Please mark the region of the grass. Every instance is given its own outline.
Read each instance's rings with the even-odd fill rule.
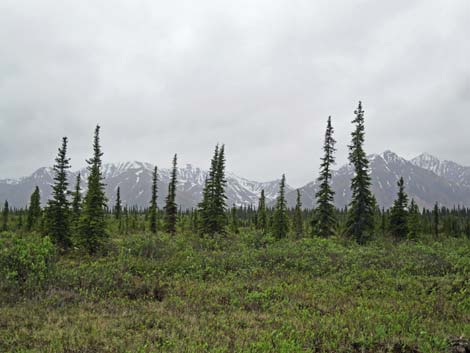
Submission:
[[[12,284],[4,284],[0,296],[0,352],[313,352],[444,352],[448,350],[450,336],[470,337],[470,240],[450,238],[437,242],[429,240],[396,243],[387,239],[377,240],[363,247],[341,238],[328,239],[274,240],[246,230],[240,235],[217,239],[203,239],[190,235],[171,237],[164,235],[153,238],[149,235],[117,236],[112,238],[108,254],[103,257],[89,257],[76,252],[57,258],[44,280],[26,288]]]

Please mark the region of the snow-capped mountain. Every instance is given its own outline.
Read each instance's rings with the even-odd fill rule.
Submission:
[[[103,173],[108,201],[111,206],[114,202],[117,188],[120,187],[121,197],[124,203],[130,206],[146,207],[149,203],[153,168],[153,164],[134,161],[132,162],[103,164]],[[15,207],[24,207],[28,202],[30,196],[36,185],[40,188],[43,205],[51,193],[51,185],[53,181],[53,169],[44,167],[37,170],[30,176],[14,180],[10,179],[0,180],[0,200],[6,199]],[[273,200],[277,194],[279,181],[263,182],[252,181],[238,176],[228,171],[227,176],[227,205],[257,205],[261,190],[264,189],[268,201]],[[201,199],[203,187],[208,172],[189,164],[184,167],[178,169],[177,203],[183,208],[195,208]],[[167,193],[171,169],[159,169],[158,196],[158,205],[162,206]],[[80,171],[82,178],[82,191],[87,189],[86,181],[89,171],[85,168],[78,172],[68,173],[69,189],[73,189],[76,177]],[[291,187],[287,186],[286,190],[291,191]]]
[[[470,167],[464,167],[452,161],[442,161],[428,154],[423,154],[409,161],[390,151],[386,151],[381,154],[373,154],[369,156],[372,183],[371,187],[380,207],[389,208],[396,197],[398,179],[403,175],[407,194],[423,207],[430,208],[437,202],[445,206],[452,207],[457,205],[470,206]],[[107,197],[110,205],[114,203],[117,187],[121,188],[121,197],[124,203],[130,206],[146,207],[149,203],[153,165],[142,162],[135,161],[103,165],[103,173],[105,180]],[[0,201],[7,199],[13,207],[23,207],[27,205],[30,196],[36,184],[40,189],[43,204],[50,196],[53,173],[51,168],[42,167],[29,176],[18,179],[10,179],[0,180]],[[227,205],[257,205],[261,190],[264,189],[268,205],[273,205],[278,192],[279,180],[267,182],[258,182],[243,178],[228,171],[227,176]],[[204,183],[208,172],[188,164],[178,169],[177,203],[184,209],[196,207],[201,198]],[[350,182],[355,172],[351,165],[345,165],[333,172],[332,186],[336,193],[335,202],[337,207],[345,207],[351,199]],[[167,193],[170,169],[159,169],[158,202],[161,208]],[[318,184],[314,181],[301,188],[303,207],[308,208],[314,207],[314,197]],[[289,206],[294,206],[296,197],[295,189],[286,185],[286,195]],[[82,176],[82,189],[86,190],[86,178],[89,172],[85,169],[79,171]],[[69,188],[73,189],[77,172],[69,174]]]
[[[437,202],[448,207],[460,205],[470,206],[470,168],[461,167],[457,169],[450,168],[457,163],[449,162],[440,163],[437,158],[424,154],[410,161],[405,159],[390,151],[386,151],[381,154],[373,154],[368,156],[370,164],[371,188],[377,200],[379,206],[387,208],[391,206],[396,196],[398,179],[403,175],[407,194],[423,207],[430,208]],[[337,207],[343,207],[349,204],[351,198],[350,181],[354,174],[354,170],[351,165],[345,165],[333,173],[332,186],[335,192],[335,202]],[[303,206],[310,208],[314,205],[314,196],[317,189],[317,182],[312,182],[301,188]],[[288,204],[293,207],[296,197],[295,192],[287,193]],[[417,161],[422,159],[423,163],[421,166]]]
[[[466,167],[458,164],[452,161],[446,161],[448,160],[441,161],[437,158],[427,153],[424,153],[412,159],[411,162],[415,165],[427,170],[434,172],[435,174],[455,183],[461,186],[470,187],[470,167]]]

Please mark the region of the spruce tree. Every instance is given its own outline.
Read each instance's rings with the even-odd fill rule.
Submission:
[[[263,189],[260,196],[259,201],[257,213],[257,228],[263,231],[264,233],[267,229],[268,223],[266,206],[266,202],[264,189]]]
[[[78,173],[76,179],[74,191],[72,195],[72,227],[76,228],[77,229],[79,223],[82,207],[81,183],[81,175],[82,174]]]
[[[370,190],[371,181],[369,173],[369,163],[365,152],[363,148],[365,131],[364,124],[364,112],[360,101],[358,107],[354,113],[356,116],[352,123],[355,124],[355,129],[352,134],[352,142],[349,148],[349,160],[355,170],[355,174],[351,181],[352,199],[349,206],[347,225],[347,233],[359,243],[364,244],[367,240],[371,238],[374,227],[374,215],[375,205],[374,198]]]
[[[434,237],[437,239],[439,235],[439,223],[440,225],[439,208],[438,204],[436,201],[433,211],[433,229]]]
[[[227,222],[226,215],[226,198],[225,189],[227,182],[225,178],[225,146],[221,145],[217,159],[217,164],[214,183],[213,215],[214,219],[214,225],[213,234],[225,234],[225,227]]]
[[[215,192],[214,191],[216,168],[217,170],[217,163],[219,151],[219,147],[220,146],[216,145],[213,157],[211,161],[211,166],[208,175],[205,180],[203,191],[202,199],[198,206],[199,212],[198,211],[199,217],[198,226],[200,234],[212,234],[213,227],[213,201]]]
[[[36,185],[35,189],[31,195],[30,200],[27,216],[26,225],[26,229],[29,231],[36,229],[38,225],[39,221],[41,217],[40,194],[40,190],[39,189]]]
[[[303,222],[302,211],[301,194],[299,189],[297,189],[297,194],[296,205],[294,210],[293,221],[296,239],[302,237],[303,233]]]
[[[102,157],[103,155],[100,144],[100,127],[98,124],[95,129],[93,145],[93,157],[87,161],[89,174],[88,179],[88,190],[84,198],[82,214],[80,218],[79,233],[80,241],[90,254],[94,254],[102,248],[107,237],[105,217],[106,199],[104,188],[102,172]]]
[[[395,200],[391,209],[390,224],[390,228],[392,235],[398,238],[403,239],[407,238],[408,232],[408,213],[407,209],[408,205],[408,198],[405,192],[404,187],[404,181],[402,176],[397,183],[398,189],[397,199]]]
[[[9,224],[8,226],[9,220],[9,204],[7,200],[5,200],[3,209],[2,214],[2,226],[1,230],[4,231],[8,231],[9,229]]]
[[[149,225],[150,231],[154,234],[158,233],[157,232],[157,200],[158,184],[157,186],[158,180],[158,171],[157,167],[155,167],[153,172],[152,181],[151,198],[149,212]]]
[[[115,219],[119,221],[121,220],[122,210],[122,205],[120,193],[120,187],[117,187],[116,195],[116,199],[114,209],[114,213]]]
[[[209,174],[206,179],[204,188],[202,201],[198,204],[199,212],[199,233],[211,235],[220,234],[225,234],[226,218],[226,201],[225,188],[226,184],[225,173],[225,158],[224,145],[219,150],[219,146],[217,144],[211,163]]]
[[[167,195],[164,209],[165,213],[165,231],[171,234],[176,234],[176,229],[178,209],[176,203],[177,174],[177,154],[175,154],[173,160],[171,175],[168,187],[168,193]]]
[[[277,198],[276,206],[274,211],[272,223],[272,228],[273,236],[278,239],[282,238],[287,237],[289,230],[289,220],[287,212],[287,203],[285,197],[285,176],[283,173],[281,180],[279,190],[279,194]]]
[[[408,220],[408,238],[411,239],[415,239],[418,237],[418,233],[420,228],[420,215],[418,206],[414,200],[415,199],[412,199],[410,205]]]
[[[53,168],[54,174],[54,183],[52,186],[52,199],[48,201],[46,212],[47,218],[46,222],[47,228],[47,232],[58,246],[64,250],[68,249],[71,244],[70,229],[70,203],[67,197],[68,182],[67,179],[67,171],[70,167],[70,160],[67,156],[67,137],[63,137],[61,146],[58,151],[58,155]]]
[[[333,137],[334,130],[331,123],[331,116],[328,118],[323,149],[324,155],[321,160],[320,171],[320,175],[318,179],[319,189],[315,196],[317,205],[315,222],[318,235],[322,237],[328,237],[334,234],[336,223],[334,200],[334,192],[331,187],[332,172],[331,168],[335,161],[334,155],[336,142]]]

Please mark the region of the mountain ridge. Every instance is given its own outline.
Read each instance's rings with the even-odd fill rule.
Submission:
[[[389,208],[396,196],[396,183],[400,176],[404,176],[407,193],[422,207],[430,208],[437,202],[444,206],[470,206],[470,167],[466,167],[452,161],[440,160],[428,153],[423,153],[416,157],[408,160],[389,150],[368,156],[372,183],[371,188],[377,199],[379,206]],[[130,206],[146,207],[150,199],[150,188],[152,173],[154,166],[150,163],[138,161],[123,162],[102,164],[109,205],[113,204],[117,187],[121,187],[121,197],[124,203]],[[40,188],[43,205],[50,195],[53,172],[51,167],[41,167],[28,176],[15,179],[0,179],[0,200],[7,199],[13,207],[25,207],[36,184]],[[261,190],[264,189],[268,204],[272,206],[277,195],[279,180],[260,182],[241,177],[232,172],[227,172],[227,205],[247,206],[252,205],[256,207]],[[190,164],[178,168],[177,203],[184,209],[196,207],[200,200],[207,171]],[[350,181],[355,171],[350,164],[346,164],[333,171],[332,186],[335,192],[335,203],[337,207],[345,207],[351,198]],[[302,194],[302,203],[305,208],[312,208],[315,203],[314,196],[317,189],[316,179],[299,188]],[[163,207],[163,201],[166,195],[170,173],[170,168],[161,168],[159,172],[159,206]],[[82,189],[86,191],[86,179],[88,172],[85,167],[77,171],[69,173],[69,189],[72,189],[78,171],[82,176]],[[289,206],[293,207],[295,203],[296,193],[294,188],[286,186],[286,196]]]

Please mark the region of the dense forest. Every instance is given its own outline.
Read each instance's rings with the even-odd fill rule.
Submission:
[[[470,332],[470,209],[461,207],[420,209],[414,200],[408,198],[403,178],[398,178],[396,200],[390,209],[379,209],[370,188],[369,163],[364,150],[365,132],[364,110],[360,101],[354,113],[348,159],[355,171],[351,184],[352,202],[344,209],[335,209],[331,181],[336,149],[332,119],[327,118],[315,208],[303,208],[299,189],[295,208],[288,208],[285,196],[286,175],[282,175],[275,205],[268,208],[263,189],[257,206],[226,205],[226,156],[224,144],[215,146],[201,201],[196,209],[183,209],[176,203],[178,156],[173,156],[171,177],[163,208],[157,207],[159,169],[154,167],[150,200],[146,209],[123,204],[118,186],[114,204],[109,205],[104,189],[102,170],[103,151],[100,142],[100,125],[95,128],[91,156],[87,161],[89,174],[86,193],[81,190],[81,176],[69,181],[68,137],[62,139],[55,161],[51,200],[41,206],[39,188],[33,189],[27,209],[10,208],[6,199],[2,208],[0,243],[0,351],[20,352],[151,352],[155,351],[280,352],[434,352],[464,349]]]

